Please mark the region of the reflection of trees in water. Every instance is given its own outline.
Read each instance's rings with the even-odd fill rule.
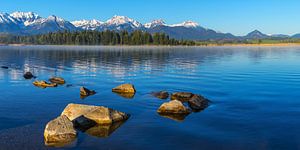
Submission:
[[[58,50],[59,48],[52,49],[49,47],[46,49],[34,47],[33,49],[25,49],[21,47],[18,49],[11,49],[1,50],[0,59],[7,64],[23,70],[23,72],[28,71],[43,73],[55,73],[67,70],[73,71],[73,73],[78,73],[82,74],[89,73],[95,73],[101,70],[105,70],[109,73],[118,77],[123,77],[128,74],[143,70],[150,72],[161,71],[167,68],[183,69],[187,72],[191,71],[197,67],[201,62],[208,62],[221,57],[227,57],[233,54],[233,51],[229,49],[215,48],[176,48],[172,47],[168,48],[135,48],[131,49],[111,48],[99,50],[99,48],[85,50],[85,49],[80,50],[76,47],[70,47],[66,49]]]

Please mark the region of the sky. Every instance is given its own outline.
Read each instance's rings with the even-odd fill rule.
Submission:
[[[191,20],[197,22],[203,27],[226,33],[232,33],[236,35],[244,35],[256,29],[268,34],[287,34],[291,35],[296,33],[300,33],[300,0],[0,0],[0,12],[10,13],[16,11],[31,11],[39,14],[40,16],[45,17],[52,15],[56,15],[70,21],[85,19],[97,19],[103,21],[105,21],[115,15],[123,15],[137,20],[142,23],[146,23],[156,19],[162,19],[168,24],[180,23],[187,20]]]

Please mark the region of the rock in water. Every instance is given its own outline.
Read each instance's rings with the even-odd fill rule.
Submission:
[[[44,133],[45,144],[49,146],[56,145],[63,145],[63,143],[69,144],[70,143],[76,139],[77,133],[72,122],[69,120],[67,116],[63,115],[49,122],[46,126]]]
[[[80,95],[83,99],[84,98],[88,96],[96,94],[96,92],[92,90],[90,90],[84,87],[81,87],[80,90]]]
[[[2,69],[9,69],[9,67],[5,66],[1,66]]]
[[[205,109],[207,107],[208,107],[209,100],[208,100],[200,95],[194,95],[188,102],[190,108],[194,110],[195,111],[199,111]]]
[[[65,84],[65,80],[63,78],[59,77],[53,77],[48,80],[52,83],[60,84],[62,84],[60,85]]]
[[[57,84],[55,83],[48,83],[45,81],[35,81],[34,80],[33,85],[44,88],[49,87],[57,87]]]
[[[186,102],[191,99],[194,95],[193,93],[185,92],[176,92],[178,93],[173,93],[171,96],[171,100],[178,100],[182,102]]]
[[[174,101],[167,102],[162,104],[157,111],[158,113],[163,114],[189,114],[190,112],[190,110],[183,105],[182,102],[177,100],[172,100]]]
[[[136,91],[133,85],[131,84],[123,84],[121,85],[120,85],[112,89],[113,92],[120,93],[135,93]]]
[[[153,96],[158,98],[161,99],[167,99],[169,97],[169,93],[166,91],[162,91],[158,92],[153,92],[152,94]]]
[[[100,106],[96,106],[77,104],[69,104],[64,110],[61,115],[65,115],[72,121],[82,116],[97,123],[97,124],[101,124],[108,125],[116,122],[123,121],[127,120],[129,117],[129,115],[122,112],[117,111],[112,109]]]
[[[31,73],[31,72],[27,72],[22,76],[26,79],[31,79],[36,77]]]

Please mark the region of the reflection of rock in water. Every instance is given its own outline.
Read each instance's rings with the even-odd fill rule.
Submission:
[[[77,139],[73,140],[75,141],[61,142],[51,142],[53,143],[45,141],[45,146],[57,148],[63,148],[61,147],[66,148],[71,148],[76,146],[77,145],[76,142],[77,144]]]
[[[116,94],[124,98],[130,99],[134,98],[135,94],[136,93],[116,93],[115,91]]]
[[[189,114],[167,114],[159,113],[160,116],[170,119],[180,122],[183,122],[185,119]]]
[[[118,122],[111,124],[113,125],[97,125],[85,131],[85,133],[89,134],[89,135],[101,138],[109,137],[115,130],[121,126],[124,122],[120,121],[122,122]]]

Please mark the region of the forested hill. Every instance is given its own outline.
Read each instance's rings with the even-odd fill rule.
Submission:
[[[119,32],[106,30],[101,32],[97,31],[87,31],[67,32],[69,31],[36,35],[28,36],[21,36],[7,35],[0,37],[0,43],[11,44],[26,44],[47,45],[195,45],[195,42],[190,40],[177,40],[170,37],[164,33],[157,33],[151,34],[147,32],[139,31],[135,31],[131,33],[124,31]]]

